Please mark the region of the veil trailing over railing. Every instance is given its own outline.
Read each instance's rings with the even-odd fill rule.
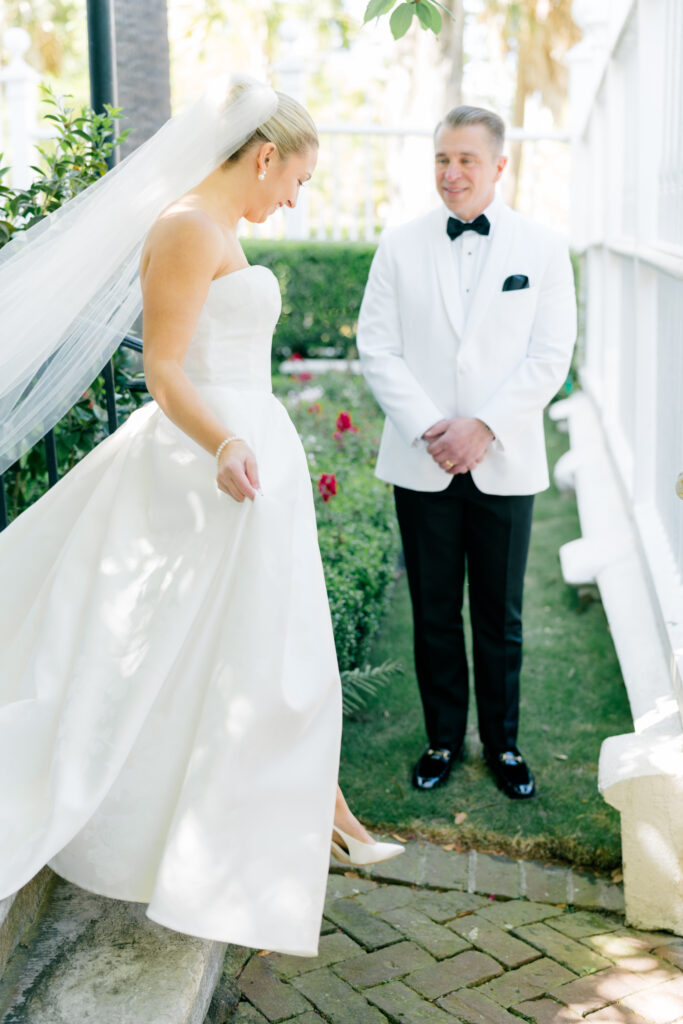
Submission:
[[[141,297],[138,276],[140,252],[148,229],[163,210],[235,152],[278,107],[275,91],[250,79],[236,76],[215,81],[202,98],[168,122],[146,143],[90,187],[30,229],[18,232],[0,252],[0,474],[45,434],[77,400],[105,364],[140,311]]]

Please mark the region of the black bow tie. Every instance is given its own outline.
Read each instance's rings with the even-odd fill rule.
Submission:
[[[467,223],[461,221],[453,217],[449,217],[447,223],[447,233],[451,240],[453,240],[460,236],[464,231],[472,230],[482,235],[488,235],[490,231],[490,222],[484,214],[480,214],[474,221]]]

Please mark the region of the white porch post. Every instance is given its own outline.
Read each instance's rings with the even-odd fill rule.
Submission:
[[[7,131],[9,147],[9,156],[11,161],[10,184],[16,188],[26,188],[32,180],[31,165],[36,161],[34,141],[36,134],[37,86],[41,76],[25,61],[24,56],[30,45],[30,38],[27,32],[20,28],[13,28],[6,31],[3,38],[3,46],[10,55],[9,63],[0,73],[0,83],[3,87],[7,112]]]
[[[306,81],[307,77],[305,53],[310,52],[305,45],[306,26],[301,22],[294,19],[286,19],[281,23],[278,33],[286,47],[287,55],[275,65],[274,70],[278,77],[279,89],[305,106],[306,102]],[[295,210],[287,210],[285,214],[285,237],[289,239],[301,239],[309,237],[309,202],[307,192],[302,188]]]

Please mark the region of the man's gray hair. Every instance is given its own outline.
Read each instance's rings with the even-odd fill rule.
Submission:
[[[462,105],[450,110],[435,128],[435,138],[442,127],[456,128],[481,124],[489,131],[496,153],[502,153],[505,139],[505,126],[501,117],[495,113],[484,108]]]

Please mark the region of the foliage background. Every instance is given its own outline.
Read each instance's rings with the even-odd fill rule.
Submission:
[[[44,118],[50,121],[55,134],[48,144],[38,148],[39,160],[34,167],[34,180],[25,188],[10,187],[3,182],[10,167],[0,167],[0,249],[10,240],[15,231],[25,230],[59,208],[106,173],[109,160],[117,148],[127,137],[127,130],[116,135],[116,123],[122,117],[120,109],[108,105],[103,113],[95,113],[85,105],[75,106],[66,97],[58,97],[47,85],[42,88],[43,105],[47,108]]]
[[[150,109],[150,96],[171,95],[174,111],[196,96],[202,83],[230,68],[270,79],[278,86],[300,92],[286,69],[299,62],[301,95],[318,123],[374,122],[381,128],[392,125],[431,128],[445,110],[461,101],[496,108],[509,123],[535,132],[563,131],[567,117],[567,70],[565,56],[580,34],[571,17],[571,0],[444,0],[454,17],[445,17],[438,39],[415,22],[402,40],[393,41],[387,16],[362,26],[366,0],[252,0],[149,0],[137,6],[133,0],[114,0],[119,33],[118,75],[131,125],[161,123]],[[9,26],[23,26],[31,35],[30,63],[61,92],[73,92],[79,101],[87,100],[88,88],[85,0],[5,0],[0,7],[0,34]],[[568,149],[562,142],[511,143],[511,164],[501,186],[507,201],[552,223],[568,226]],[[428,139],[395,140],[387,137],[372,140],[377,223],[405,219],[433,202]],[[316,196],[315,218],[323,220],[333,195],[351,204],[362,170],[350,182],[349,163],[363,167],[366,157],[359,137],[343,140],[323,136],[320,166],[310,197]],[[152,17],[168,30],[142,51],[138,46]],[[345,171],[338,182],[326,164],[325,154]],[[332,152],[338,141],[344,153]]]
[[[362,377],[342,372],[332,372],[316,378],[313,388],[308,381],[284,383],[283,378],[275,378],[275,390],[283,399],[298,430],[308,457],[314,486],[323,473],[336,475],[337,493],[326,504],[316,492],[318,535],[327,584],[338,658],[341,671],[364,665],[384,613],[400,547],[393,507],[392,488],[373,476],[383,416]],[[340,411],[349,412],[357,431],[348,431],[335,439],[337,417]]]
[[[357,243],[291,242],[262,242],[245,239],[243,245],[249,262],[267,265],[278,278],[282,295],[282,314],[275,333],[273,353],[274,360],[279,361],[294,353],[304,356],[327,356],[353,358],[357,355],[355,344],[358,313],[375,248],[375,244]]]

